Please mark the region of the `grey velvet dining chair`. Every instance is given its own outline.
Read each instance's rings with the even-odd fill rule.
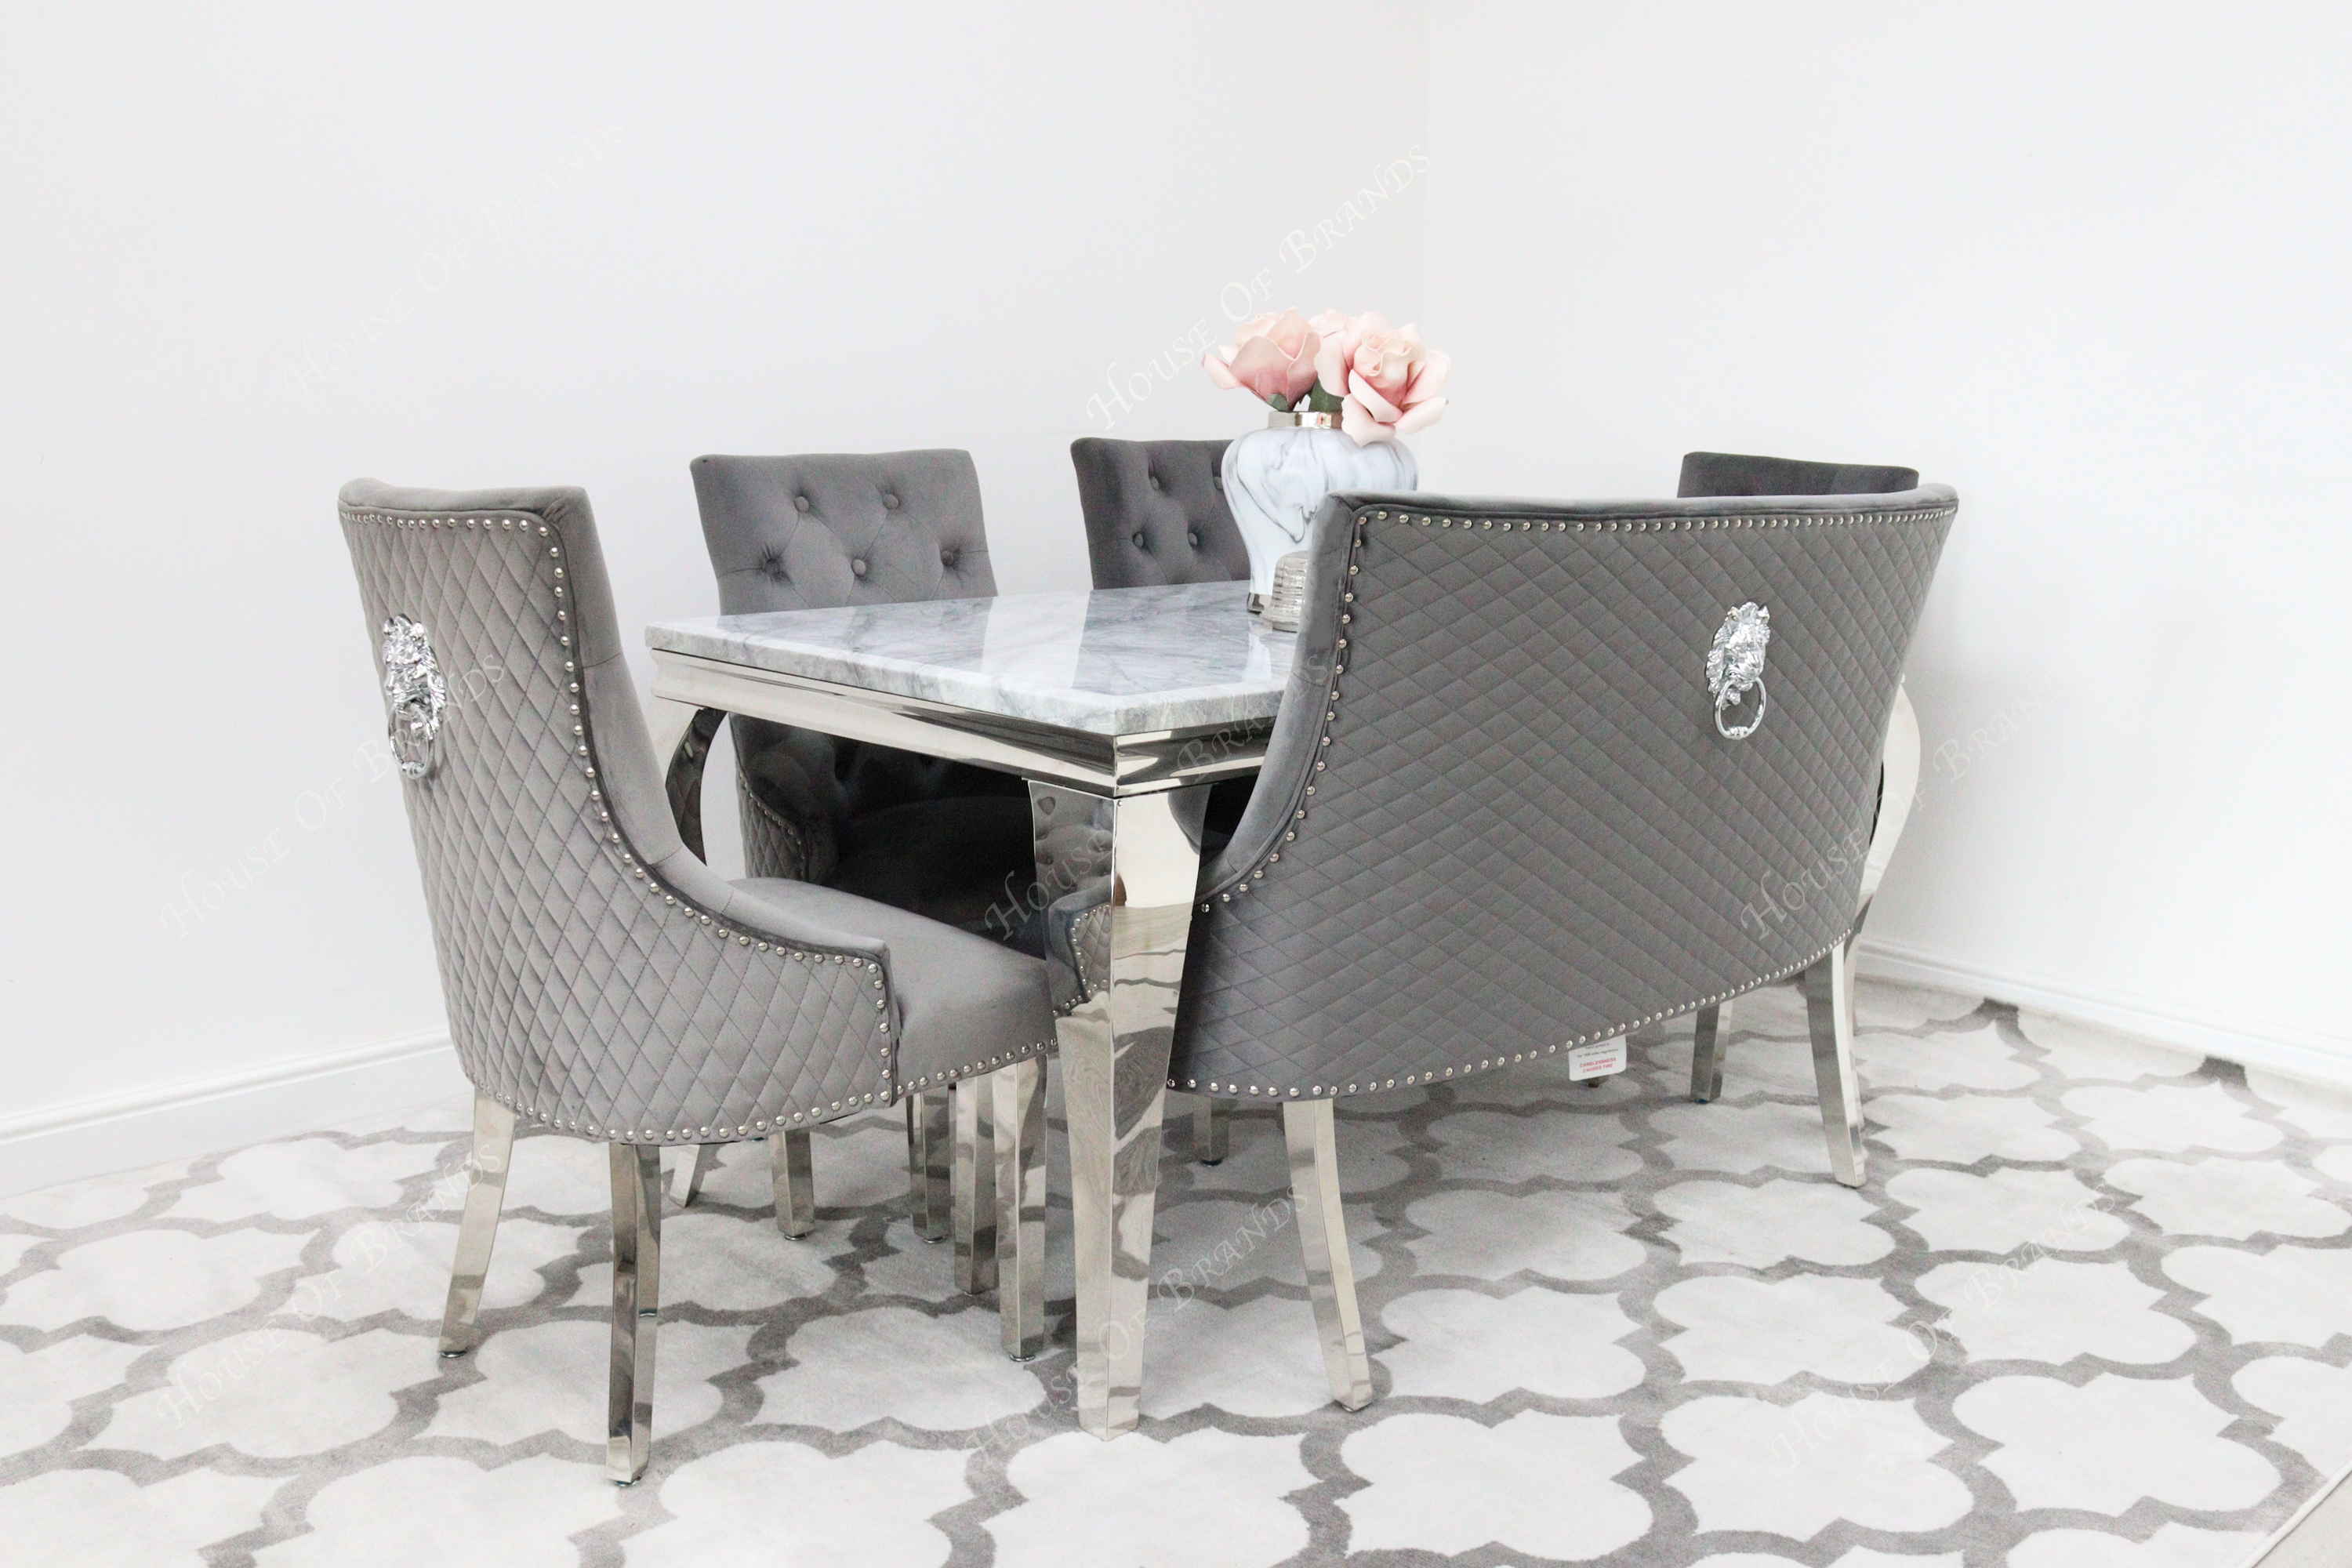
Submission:
[[[1372,1394],[1337,1184],[1333,1103],[1341,1097],[1459,1080],[1604,1041],[1794,974],[1805,974],[1832,1174],[1850,1184],[1863,1180],[1845,963],[1885,738],[1908,646],[1957,501],[1947,487],[1889,493],[1576,503],[1391,495],[1330,497],[1315,521],[1298,649],[1257,789],[1230,846],[1203,866],[1175,1028],[1169,1087],[1280,1103],[1309,1287],[1335,1398],[1356,1408]],[[1758,918],[1758,889],[1797,876],[1830,886],[1824,897]]]
[[[614,1265],[607,1471],[624,1485],[643,1474],[648,1459],[659,1287],[662,1149],[762,1140],[771,1145],[777,1223],[790,1236],[811,1226],[810,1130],[904,1098],[908,1081],[970,1079],[991,1058],[1040,1058],[1053,1033],[1040,961],[913,913],[807,881],[718,879],[679,839],[621,648],[609,584],[586,495],[574,488],[440,492],[356,480],[341,490],[339,509],[387,703],[457,1054],[477,1093],[469,1181],[440,1342],[445,1356],[470,1349],[518,1125],[607,1145],[613,1194]],[[1021,1191],[1042,1190],[1042,1137],[998,1149]],[[1043,1094],[1009,1120],[1042,1133]],[[1016,1217],[1042,1232],[1043,1205]]]
[[[1222,465],[1228,439],[1136,441],[1083,437],[1071,444],[1094,588],[1109,589],[1249,579],[1248,551],[1223,494]],[[1204,1163],[1219,1163],[1229,1152],[1232,1100],[1195,1096],[1191,1121],[1193,1157]],[[1204,809],[1204,847],[1213,850],[1229,839],[1250,798],[1255,780],[1244,775],[1213,784]]]
[[[739,715],[731,720],[746,870],[754,876],[799,879],[860,894],[1037,953],[1038,930],[1028,891],[1036,879],[1026,786],[1010,774]],[[975,465],[966,451],[937,449],[871,454],[698,457],[689,468],[724,616],[995,596]],[[959,1288],[976,1292],[994,1287],[993,1250],[986,1234],[987,1105],[992,1088],[922,1090],[908,1105],[910,1209],[917,1234],[934,1241],[954,1235]],[[688,845],[700,853],[698,765],[717,728],[717,714],[704,713],[669,771],[672,798]],[[679,1200],[690,1204],[709,1166],[709,1152],[680,1174]]]

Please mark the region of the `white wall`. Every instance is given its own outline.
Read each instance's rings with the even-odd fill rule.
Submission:
[[[1087,572],[1067,443],[1105,431],[1106,369],[1130,389],[1118,436],[1215,435],[1250,420],[1188,363],[1244,301],[1419,308],[1424,175],[1336,243],[1282,250],[1425,140],[1426,19],[1418,5],[1356,7],[1349,26],[1238,2],[1174,7],[704,6],[592,19],[576,7],[16,8],[0,50],[0,354],[9,388],[0,434],[6,818],[17,834],[0,921],[0,1068],[14,1090],[0,1123],[0,1191],[268,1135],[457,1085],[399,791],[354,761],[383,722],[332,497],[355,475],[426,485],[578,482],[594,498],[626,626],[716,608],[686,467],[696,454],[966,447],[979,463],[999,584],[1010,591],[1084,585]]]
[[[2323,6],[1780,5],[1441,5],[1432,15],[1429,329],[1456,363],[1447,421],[1420,441],[1425,486],[1558,495],[1663,494],[1689,447],[1906,464],[1963,498],[1909,677],[1929,751],[1924,799],[1869,928],[1881,965],[2113,1021],[2246,1059],[2352,1075],[2345,1008],[2347,851],[2346,636],[2352,526],[2339,479],[2352,397],[2347,240],[2352,237],[2352,12]]]
[[[354,761],[382,723],[331,495],[355,474],[424,484],[580,482],[595,497],[627,625],[712,607],[685,463],[697,453],[965,446],[980,464],[1000,583],[1013,592],[1084,581],[1068,440],[1105,430],[1106,369],[1141,388],[1112,434],[1191,437],[1241,429],[1250,416],[1169,351],[1228,325],[1219,301],[1384,309],[1454,354],[1454,411],[1415,443],[1430,489],[1582,496],[1661,493],[1689,447],[1912,463],[1964,496],[1911,677],[1930,750],[1926,798],[1872,924],[1879,963],[2281,1065],[2352,1072],[2336,985],[2347,929],[2342,600],[2352,532],[2328,484],[2347,421],[2346,21],[2331,10],[1758,5],[1349,7],[1349,17],[1243,4],[1147,8],[711,7],[625,19],[439,10],[23,11],[10,20],[0,106],[0,498],[6,818],[20,830],[0,918],[0,1065],[16,1091],[0,1122],[0,1190],[220,1146],[457,1087],[398,792]],[[1284,249],[1418,147],[1427,170],[1337,242]]]

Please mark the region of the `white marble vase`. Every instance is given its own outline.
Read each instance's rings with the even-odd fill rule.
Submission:
[[[1417,488],[1418,467],[1410,450],[1393,440],[1360,446],[1340,429],[1311,422],[1337,422],[1337,415],[1273,413],[1267,428],[1250,431],[1229,444],[1223,460],[1223,493],[1250,554],[1250,608],[1258,612],[1271,592],[1276,563],[1283,555],[1304,548],[1308,525],[1326,496],[1338,490],[1410,490]]]

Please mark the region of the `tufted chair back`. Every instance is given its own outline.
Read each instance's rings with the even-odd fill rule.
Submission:
[[[466,1074],[483,1093],[533,1122],[611,1142],[695,1142],[755,1136],[893,1097],[895,982],[884,942],[726,885],[683,847],[659,783],[616,624],[588,498],[576,488],[442,492],[358,480],[342,489],[339,508],[382,678],[394,674],[394,740],[418,771],[404,782],[456,1048]]]
[[[1138,442],[1090,437],[1076,440],[1070,448],[1082,503],[1094,587],[1117,588],[1248,578],[1248,552],[1223,494],[1222,462],[1227,440]]]
[[[969,453],[951,448],[892,453],[698,458],[689,467],[724,615],[995,595],[976,470]],[[748,874],[824,881],[834,873],[845,829],[858,817],[896,805],[950,795],[1021,794],[1017,778],[739,716],[732,719]]]
[[[1956,504],[1951,489],[1934,485],[1885,494],[1576,503],[1350,495],[1330,497],[1316,520],[1297,660],[1256,790],[1229,847],[1203,868],[1171,1071],[1176,1086],[1203,1093],[1320,1098],[1455,1077],[1612,1037],[1803,969],[1843,941],[1853,923],[1884,742],[1906,651]],[[1708,652],[1729,612],[1750,601],[1770,611],[1760,724],[1747,739],[1726,738],[1707,684]],[[1822,890],[1798,909],[1768,894],[1794,881]]]
[[[730,615],[994,595],[976,471],[968,452],[937,449],[883,454],[767,457],[706,456],[693,460],[691,471],[708,547],[719,584],[721,614]]]

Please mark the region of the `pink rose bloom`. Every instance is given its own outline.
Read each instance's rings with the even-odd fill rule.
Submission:
[[[1240,326],[1234,347],[1209,350],[1201,362],[1216,384],[1223,388],[1246,387],[1263,401],[1271,403],[1278,396],[1287,408],[1317,382],[1320,339],[1295,309],[1280,314],[1264,313]]]
[[[1334,397],[1344,398],[1348,394],[1347,377],[1364,321],[1386,325],[1375,313],[1360,318],[1328,310],[1309,320],[1308,326],[1320,338],[1321,347],[1317,356],[1318,377],[1324,390]]]
[[[1393,330],[1376,313],[1357,318],[1355,341],[1346,361],[1346,388],[1341,427],[1360,445],[1378,440],[1387,440],[1427,427],[1439,418],[1448,401],[1441,395],[1450,372],[1449,357],[1426,349],[1414,324]]]

